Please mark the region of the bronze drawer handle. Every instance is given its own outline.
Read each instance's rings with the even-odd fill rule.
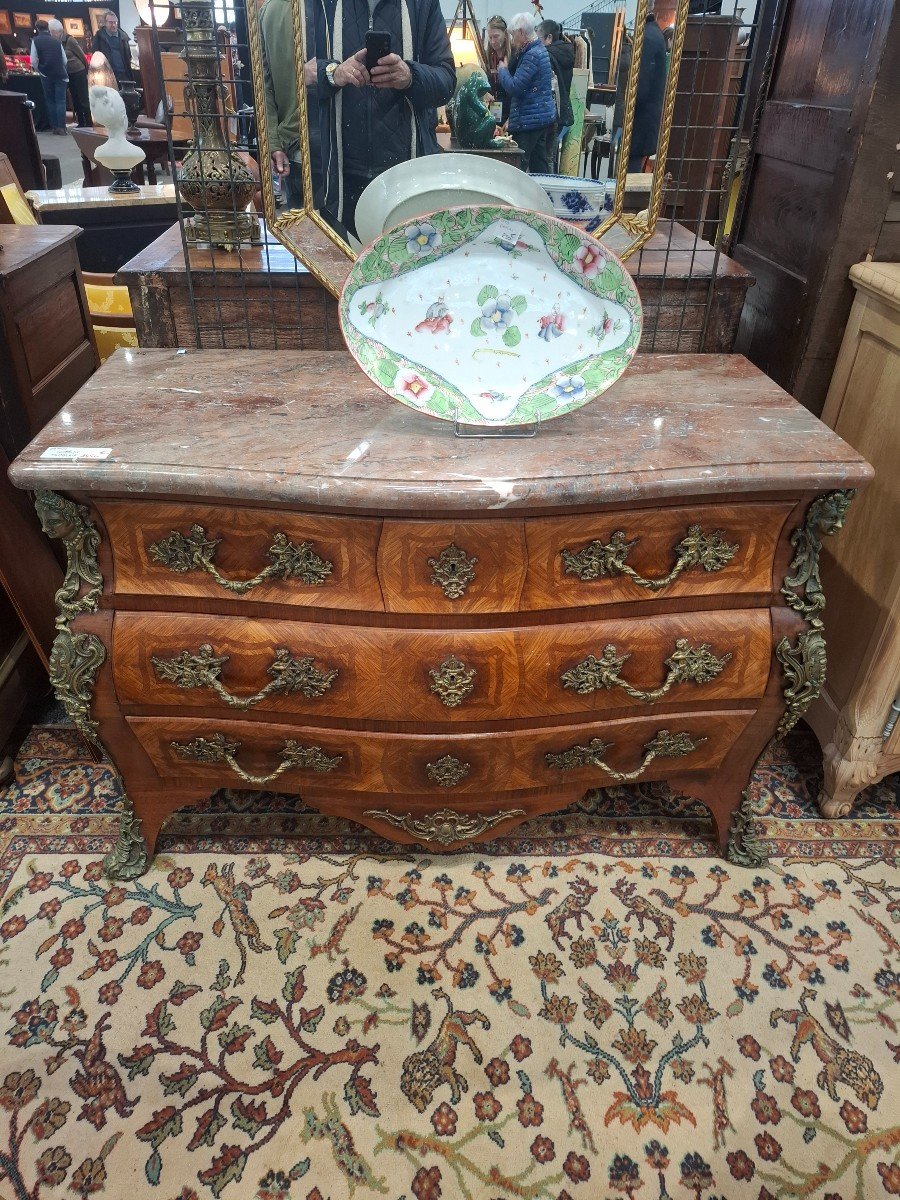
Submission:
[[[590,655],[560,675],[562,685],[580,695],[587,695],[599,690],[619,687],[631,698],[647,703],[652,703],[664,697],[677,684],[688,682],[699,684],[708,683],[718,676],[733,656],[730,652],[720,657],[713,654],[709,645],[704,643],[697,647],[691,646],[687,639],[677,639],[672,653],[664,664],[667,669],[666,679],[661,686],[651,690],[643,690],[634,687],[620,677],[621,668],[631,655],[624,651],[620,656],[615,645],[607,643],[600,658]]]
[[[447,708],[457,707],[474,691],[474,681],[476,677],[476,670],[467,666],[464,662],[451,654],[436,667],[429,670],[429,675],[432,681],[430,688],[431,693],[435,694]]]
[[[175,530],[169,536],[149,545],[149,554],[153,561],[177,573],[186,573],[196,570],[206,571],[222,588],[238,595],[243,595],[267,580],[295,578],[310,586],[323,585],[333,570],[333,564],[315,553],[309,540],[299,543],[291,542],[283,532],[276,532],[267,551],[269,565],[249,580],[231,580],[222,575],[215,566],[214,558],[221,539],[209,538],[203,525],[193,524],[187,536]]]
[[[704,534],[699,524],[690,525],[685,537],[673,548],[677,560],[667,575],[652,579],[642,576],[626,563],[627,556],[639,539],[627,541],[625,533],[620,530],[614,531],[606,544],[594,539],[577,552],[562,548],[561,554],[566,574],[573,574],[583,581],[591,581],[603,577],[625,575],[638,585],[652,591],[658,591],[668,586],[684,571],[698,566],[709,572],[719,572],[730,562],[739,548],[739,543],[732,544],[725,541],[725,531],[717,530],[710,534]]]
[[[429,780],[439,786],[448,788],[456,786],[470,774],[471,764],[462,761],[451,755],[446,755],[433,762],[426,763],[425,772]]]
[[[432,569],[430,582],[441,588],[445,597],[454,600],[463,597],[469,584],[476,578],[474,567],[478,560],[477,556],[470,556],[453,542],[443,549],[437,557],[428,559],[428,564]]]
[[[220,679],[222,669],[229,660],[229,655],[217,656],[212,646],[204,643],[194,655],[187,649],[175,657],[167,659],[151,655],[151,662],[160,681],[172,683],[180,689],[209,688],[226,704],[236,709],[247,710],[274,694],[288,694],[299,691],[308,698],[319,698],[327,691],[338,674],[337,669],[320,670],[315,667],[312,656],[292,657],[287,649],[278,648],[272,662],[267,669],[271,681],[253,695],[246,697],[235,696],[225,688]]]
[[[385,821],[405,831],[423,842],[446,845],[459,841],[469,840],[505,821],[527,815],[523,809],[506,810],[492,815],[461,813],[448,809],[444,809],[418,817],[410,813],[400,815],[384,810],[364,810],[364,816]]]
[[[655,758],[683,757],[694,751],[707,738],[701,737],[695,741],[685,731],[674,735],[662,728],[643,748],[643,758],[639,767],[631,772],[619,772],[612,768],[601,757],[613,745],[605,743],[599,738],[594,738],[585,745],[576,745],[562,752],[544,754],[547,767],[570,770],[588,766],[601,770],[619,782],[627,782],[638,778]]]
[[[268,784],[290,769],[302,769],[321,774],[333,771],[344,760],[341,754],[330,757],[318,746],[306,746],[294,740],[287,741],[282,752],[282,761],[272,773],[264,776],[255,776],[245,771],[237,762],[235,757],[241,747],[241,743],[218,732],[208,738],[199,736],[185,743],[174,741],[170,743],[172,750],[183,760],[204,763],[225,763],[245,782],[260,785]]]

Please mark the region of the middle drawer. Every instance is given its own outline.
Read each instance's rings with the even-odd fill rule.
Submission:
[[[234,617],[117,612],[113,621],[112,662],[116,691],[123,706],[214,710],[392,722],[456,723],[602,712],[616,709],[754,699],[764,693],[772,659],[769,609],[746,609],[492,630],[415,630],[256,620]]]

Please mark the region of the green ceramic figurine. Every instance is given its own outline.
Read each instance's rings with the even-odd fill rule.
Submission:
[[[488,79],[482,71],[476,69],[462,84],[453,102],[454,133],[459,146],[464,149],[503,149],[515,145],[510,135],[497,135],[497,124],[488,107],[491,98]]]

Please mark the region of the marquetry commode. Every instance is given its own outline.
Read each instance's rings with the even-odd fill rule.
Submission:
[[[792,726],[818,691],[825,671],[817,551],[871,471],[855,452],[740,356],[640,356],[612,391],[523,440],[459,439],[448,426],[391,402],[368,383],[345,354],[150,350],[117,353],[18,458],[10,473],[17,486],[34,491],[45,531],[64,541],[69,569],[59,599],[53,683],[79,729],[108,750],[128,789],[119,841],[106,860],[110,875],[130,878],[145,870],[164,817],[224,786],[295,792],[320,811],[352,818],[397,841],[445,850],[491,836],[615,781],[664,779],[710,806],[720,846],[738,862],[759,859],[740,800],[754,763],[771,736]]]

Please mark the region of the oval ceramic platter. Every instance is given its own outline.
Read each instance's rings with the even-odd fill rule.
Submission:
[[[342,330],[350,352],[369,378],[392,397],[413,408],[442,419],[473,425],[516,425],[559,417],[589,402],[610,387],[623,372],[637,349],[641,332],[641,306],[633,281],[619,260],[592,237],[553,217],[495,206],[440,210],[398,227],[377,239],[353,265],[342,292],[339,310]]]

